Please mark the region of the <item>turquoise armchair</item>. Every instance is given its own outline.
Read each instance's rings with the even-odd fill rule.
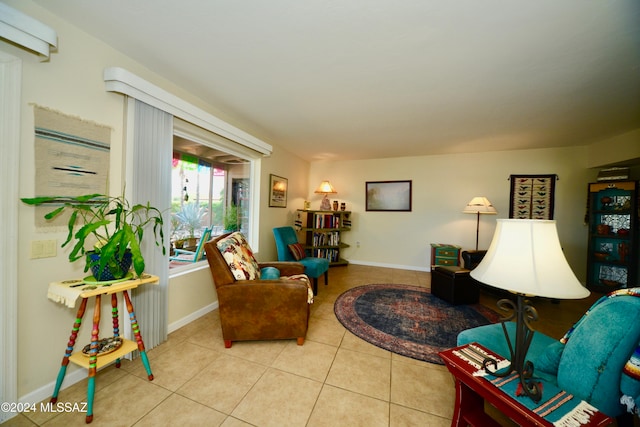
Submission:
[[[565,344],[536,331],[526,359],[534,363],[534,377],[539,377],[552,382],[562,389],[589,403],[610,417],[624,417],[628,408],[620,402],[622,397],[630,401],[640,402],[640,382],[623,371],[640,341],[640,297],[631,295],[608,296],[600,299],[572,329]],[[463,331],[457,337],[458,345],[477,342],[506,358],[510,358],[510,352],[500,323],[478,327]],[[515,334],[515,324],[508,321],[506,325],[513,343]],[[636,289],[624,291],[640,291]]]
[[[204,244],[211,238],[212,228],[205,228],[198,244],[195,251],[191,251],[182,249],[174,249],[174,255],[170,257],[170,261],[173,261],[187,263],[194,263],[204,259]]]
[[[312,279],[314,295],[317,295],[318,288],[317,283],[319,277],[324,274],[324,280],[325,286],[328,285],[328,281],[329,259],[312,257],[305,254],[296,258],[289,246],[298,244],[297,236],[293,227],[287,226],[273,229],[278,257],[278,261],[298,262],[304,265],[305,269],[304,273]]]

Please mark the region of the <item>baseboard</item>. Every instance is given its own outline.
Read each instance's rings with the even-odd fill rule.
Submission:
[[[352,264],[370,266],[388,268],[400,269],[418,271],[430,272],[430,267],[418,266],[420,267],[414,266],[394,264],[381,263],[365,261],[361,261],[349,259],[349,263]]]
[[[19,398],[20,403],[38,404],[46,399],[50,398],[55,387],[55,380]],[[217,301],[204,307],[179,320],[168,325],[168,334],[208,313],[218,308],[218,302]],[[69,367],[60,390],[63,390],[87,378],[87,370],[79,368],[72,371]],[[71,364],[69,366],[76,366]]]
[[[55,380],[19,398],[19,403],[37,404],[52,396],[55,386]],[[67,371],[61,387],[61,391],[87,378],[87,369],[78,368],[72,372]]]
[[[168,333],[171,333],[184,326],[203,316],[208,313],[218,308],[218,301],[216,301],[200,309],[195,311],[187,316],[172,323],[168,325]]]

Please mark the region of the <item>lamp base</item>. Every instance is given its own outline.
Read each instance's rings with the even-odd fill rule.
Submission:
[[[525,359],[535,331],[531,327],[530,322],[538,320],[538,315],[536,310],[525,300],[525,296],[518,293],[516,303],[509,299],[503,299],[498,301],[497,305],[503,311],[511,312],[501,320],[503,331],[509,348],[511,364],[506,368],[496,372],[497,364],[496,360],[492,358],[488,358],[483,361],[483,367],[486,372],[492,375],[500,377],[505,377],[514,372],[518,373],[521,390],[536,403],[540,401],[542,396],[542,391],[536,382],[531,380],[534,369],[533,363]],[[516,327],[515,350],[514,348],[504,322],[516,319]],[[493,371],[488,368],[493,365]]]
[[[331,204],[329,199],[327,195],[325,194],[323,198],[321,203],[320,210],[325,211],[330,211],[331,209]]]

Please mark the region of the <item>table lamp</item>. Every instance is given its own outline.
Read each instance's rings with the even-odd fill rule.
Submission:
[[[536,402],[540,400],[542,393],[537,384],[530,380],[533,373],[533,364],[525,360],[527,352],[535,331],[531,327],[531,322],[538,319],[537,311],[530,304],[526,297],[537,296],[558,299],[579,299],[587,297],[590,293],[577,279],[567,262],[562,250],[557,233],[556,222],[551,220],[505,219],[498,219],[496,230],[489,248],[481,263],[470,273],[471,277],[487,285],[508,291],[516,295],[516,303],[510,299],[501,299],[497,304],[500,309],[507,313],[501,320],[503,330],[511,353],[510,366],[496,373],[496,361],[491,359],[484,360],[485,371],[503,377],[514,371],[519,374],[519,380],[525,394]],[[515,351],[504,323],[516,319]],[[492,364],[494,371],[488,369]]]
[[[322,181],[318,188],[313,192],[315,193],[324,194],[324,196],[321,203],[320,210],[327,211],[331,210],[331,205],[329,200],[326,194],[336,194],[337,192],[328,180],[324,180],[326,181]]]
[[[477,214],[476,240],[476,245],[475,249],[478,250],[479,223],[480,214],[497,214],[496,210],[491,203],[486,197],[474,197],[466,206],[463,211],[463,213],[473,214]]]

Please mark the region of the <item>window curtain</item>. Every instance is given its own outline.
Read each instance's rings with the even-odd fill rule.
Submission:
[[[127,183],[132,203],[149,203],[157,208],[163,213],[164,225],[165,247],[168,247],[171,195],[171,175],[173,124],[173,115],[136,100],[134,108],[134,122],[132,158],[133,182]],[[168,286],[169,266],[167,255],[162,255],[162,250],[155,245],[154,239],[150,238],[152,230],[148,229],[141,248],[145,261],[145,271],[159,277],[159,285],[147,285],[136,288],[132,293],[132,300],[146,349],[150,349],[166,341],[168,326]]]

